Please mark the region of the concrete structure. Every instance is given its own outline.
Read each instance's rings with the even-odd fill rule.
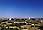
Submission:
[[[16,23],[27,23],[25,22],[13,22]]]

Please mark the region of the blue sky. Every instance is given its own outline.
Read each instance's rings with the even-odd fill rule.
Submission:
[[[30,16],[34,17],[38,17],[43,16],[43,0],[0,0],[0,16],[19,16],[23,17],[25,16],[29,16],[32,17]]]

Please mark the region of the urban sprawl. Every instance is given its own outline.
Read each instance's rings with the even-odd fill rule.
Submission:
[[[43,18],[0,18],[0,30],[43,30]]]

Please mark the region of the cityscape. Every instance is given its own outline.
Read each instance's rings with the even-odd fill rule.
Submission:
[[[27,18],[6,18],[2,17],[4,18],[0,18],[0,30],[43,30],[43,18],[29,18],[31,17]]]
[[[0,30],[43,30],[43,0],[0,0]]]

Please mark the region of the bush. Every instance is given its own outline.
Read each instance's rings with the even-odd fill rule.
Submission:
[[[18,30],[20,29],[14,28],[14,30]]]

